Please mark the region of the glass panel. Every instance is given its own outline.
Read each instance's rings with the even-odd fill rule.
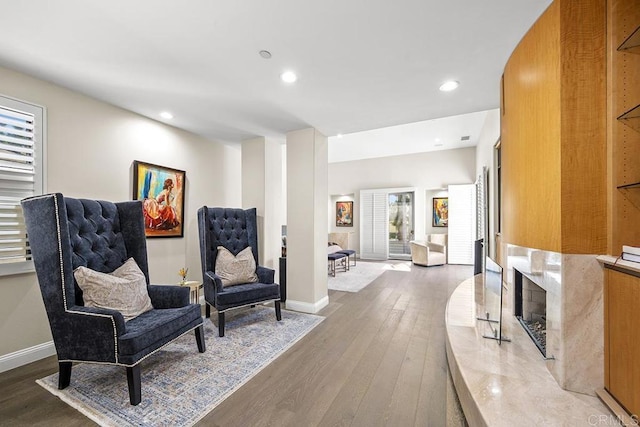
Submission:
[[[509,343],[510,339],[503,335],[502,327],[503,297],[503,270],[501,266],[495,262],[490,257],[486,257],[485,261],[483,294],[483,307],[485,311],[478,320],[485,321],[483,338],[496,339],[500,344],[503,340]]]
[[[402,259],[410,259],[411,250],[409,242],[414,239],[414,192],[403,192],[401,193],[389,193],[388,197],[389,209],[389,258]]]

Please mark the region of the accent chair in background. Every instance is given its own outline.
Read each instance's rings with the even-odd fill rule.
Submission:
[[[198,349],[201,353],[206,350],[200,304],[189,304],[189,289],[178,286],[149,286],[148,264],[142,206],[140,201],[114,203],[103,201],[67,198],[58,193],[24,199],[22,203],[30,247],[59,362],[59,389],[65,389],[70,383],[73,362],[85,362],[116,365],[126,367],[130,404],[137,405],[141,400],[141,375],[140,362],[176,338],[194,330]],[[121,304],[121,310],[104,308],[103,301],[116,298],[110,306]],[[134,292],[131,297],[121,295],[125,291]]]
[[[219,336],[223,338],[225,331],[225,312],[231,309],[268,302],[274,302],[277,321],[281,321],[280,287],[274,280],[275,271],[259,265],[258,254],[257,218],[256,208],[244,209],[202,206],[198,211],[198,220],[201,260],[206,308],[206,318],[210,317],[210,307],[213,306],[218,312],[218,322]]]
[[[411,241],[411,255],[413,264],[424,266],[428,266],[443,265],[447,263],[447,234],[429,234],[424,241]]]

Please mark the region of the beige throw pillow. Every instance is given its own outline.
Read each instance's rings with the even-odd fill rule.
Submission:
[[[339,245],[329,245],[327,251],[328,254],[336,253],[337,252],[343,250]]]
[[[74,269],[74,276],[83,293],[84,306],[117,310],[123,315],[125,321],[130,320],[147,311],[153,309],[147,289],[146,278],[133,258],[129,258],[123,265],[111,273],[101,273],[82,266]]]
[[[218,246],[218,251],[215,268],[215,274],[221,278],[223,286],[224,287],[240,284],[250,283],[254,283],[258,281],[256,273],[256,263],[250,246],[241,251],[235,256],[223,246]]]

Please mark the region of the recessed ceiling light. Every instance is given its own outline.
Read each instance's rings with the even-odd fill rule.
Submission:
[[[440,138],[435,138],[435,142],[440,142],[441,141]]]
[[[451,80],[452,81],[447,81],[445,82],[439,87],[440,91],[444,91],[446,92],[454,90],[459,86],[459,82]]]
[[[160,115],[162,118],[170,120],[171,119],[175,116],[169,112],[166,111],[162,112],[161,111]]]
[[[340,133],[339,132],[336,136],[338,137],[336,138],[342,138],[343,135]]]
[[[282,81],[288,83],[292,83],[296,81],[297,79],[297,75],[292,71],[285,71],[280,76]]]
[[[266,59],[270,59],[272,56],[272,55],[269,51],[265,50],[261,50],[260,52],[259,50],[259,54],[262,58]]]

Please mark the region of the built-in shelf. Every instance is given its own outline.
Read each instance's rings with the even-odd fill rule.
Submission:
[[[618,51],[621,51],[633,53],[640,53],[640,26],[618,47]]]
[[[616,188],[621,189],[625,189],[640,188],[640,182],[636,182],[638,183],[633,183],[619,186]]]
[[[640,132],[640,104],[638,105],[619,116],[617,119],[626,125],[639,132]]]

